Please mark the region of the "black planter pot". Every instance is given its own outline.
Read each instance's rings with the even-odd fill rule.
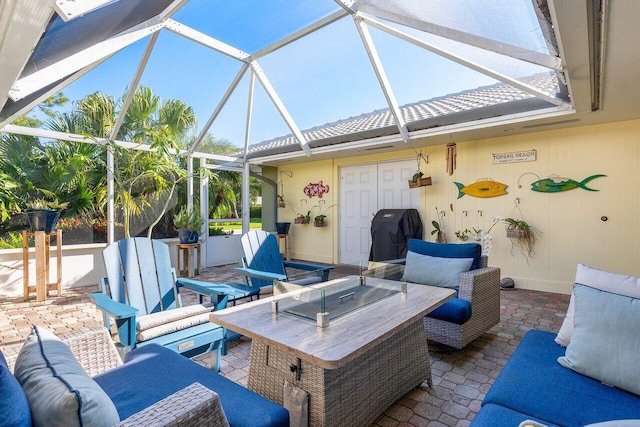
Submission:
[[[199,235],[197,231],[193,231],[186,229],[179,229],[178,232],[179,237],[181,245],[182,244],[186,244],[197,243],[199,238]]]
[[[291,223],[289,222],[276,222],[275,225],[277,234],[285,235],[288,234],[290,227]]]
[[[27,216],[29,223],[30,227],[30,231],[34,232],[37,231],[44,231],[48,233],[52,232],[55,230],[60,214],[60,210],[48,210],[26,209],[25,212]]]

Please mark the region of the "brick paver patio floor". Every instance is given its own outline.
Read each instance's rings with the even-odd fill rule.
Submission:
[[[461,351],[430,345],[431,366],[434,384],[431,389],[425,384],[411,391],[389,408],[379,417],[374,425],[383,427],[404,426],[467,426],[479,410],[482,399],[521,339],[525,332],[532,328],[555,331],[559,329],[568,305],[569,296],[556,294],[522,290],[503,290],[501,294],[501,320],[499,324]],[[32,325],[36,324],[50,328],[55,334],[101,322],[101,316],[86,296],[87,292],[96,291],[97,287],[63,290],[63,296],[50,298],[44,302],[23,302],[21,298],[0,298],[0,347],[20,346],[28,334]],[[245,386],[248,375],[250,340],[243,338],[230,345],[228,355],[223,357],[221,374]],[[243,281],[232,266],[205,268],[197,278],[218,283]],[[358,272],[353,267],[339,266],[330,274],[332,278]],[[184,292],[183,304],[196,303],[195,295]],[[202,364],[208,363],[210,357],[204,356],[196,360]]]

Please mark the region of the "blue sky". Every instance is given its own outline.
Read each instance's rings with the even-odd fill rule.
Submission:
[[[351,18],[347,17],[260,60],[260,64],[299,127],[303,129],[387,107],[384,97]],[[252,53],[338,9],[332,0],[291,1],[287,0],[248,0],[242,1],[192,0],[174,16],[175,20],[210,35],[247,52]],[[205,123],[240,68],[239,62],[163,30],[140,83],[149,87],[164,100],[172,98],[180,99],[194,108],[200,128]],[[373,38],[397,99],[401,105],[495,83],[492,79],[371,28]],[[146,38],[126,48],[63,90],[72,102],[98,90],[119,98],[130,83],[148,41]],[[247,106],[248,80],[246,76],[212,128],[215,137],[228,139],[239,146],[243,146]],[[289,133],[289,130],[256,80],[250,142],[254,143]],[[466,7],[470,2],[436,0],[445,12]],[[514,74],[532,74],[531,70],[523,70],[505,63],[504,67]],[[479,62],[491,55],[476,55]],[[473,21],[463,21],[461,25],[472,25]],[[514,4],[523,4],[528,0],[517,0]],[[524,16],[524,23],[532,17]],[[491,36],[499,38],[499,33]]]

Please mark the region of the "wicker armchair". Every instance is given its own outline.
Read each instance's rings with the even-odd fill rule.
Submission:
[[[203,425],[212,426],[229,426],[227,420],[220,404],[218,394],[198,383],[194,383],[189,386],[165,398],[120,422],[116,426],[199,426]],[[109,333],[104,327],[95,325],[58,336],[70,349],[80,364],[89,375],[93,376],[104,373],[123,364],[117,350]],[[20,348],[3,349],[3,353],[12,372]]]
[[[472,307],[472,314],[470,319],[461,325],[429,317],[424,318],[425,329],[428,339],[454,348],[461,349],[500,322],[500,269],[496,267],[487,267],[488,258],[483,255],[480,260],[480,268],[466,272],[461,273],[458,298],[470,302]]]
[[[482,255],[482,247],[476,243],[454,244],[438,244],[411,238],[408,242],[408,249],[403,276],[406,280],[427,285],[442,286],[459,289],[457,297],[428,314],[424,319],[425,331],[429,340],[459,349],[465,346],[497,324],[500,319],[500,268],[487,266],[488,258]],[[471,264],[464,264],[470,260]]]

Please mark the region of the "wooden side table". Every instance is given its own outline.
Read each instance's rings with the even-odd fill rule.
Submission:
[[[200,243],[183,244],[179,243],[177,246],[177,258],[178,276],[191,278],[198,274],[201,267]],[[194,272],[194,256],[196,261],[196,267]],[[181,264],[181,257],[182,259],[182,267]]]
[[[24,299],[27,302],[30,294],[35,292],[37,301],[44,301],[49,294],[50,290],[57,290],[57,296],[61,296],[61,287],[62,265],[61,259],[62,231],[58,230],[48,233],[44,231],[31,232],[23,230],[23,277]],[[29,280],[29,237],[34,237],[35,247],[36,275],[35,285],[30,285]],[[50,279],[50,242],[51,236],[56,236],[56,252],[57,272],[56,281],[52,283],[48,283]]]
[[[278,245],[280,245],[280,240],[284,238],[284,255],[286,260],[289,261],[291,260],[290,254],[289,241],[289,235],[287,234],[276,234],[278,241]]]

